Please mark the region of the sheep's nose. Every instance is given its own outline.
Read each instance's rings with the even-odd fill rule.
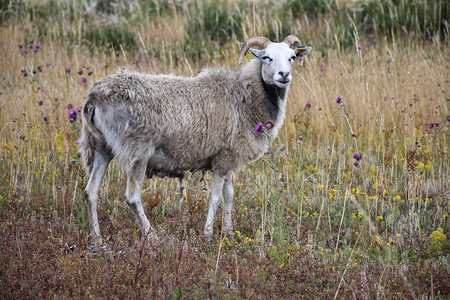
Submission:
[[[284,72],[280,71],[279,74],[280,75],[285,78],[289,76],[290,73],[288,72]]]

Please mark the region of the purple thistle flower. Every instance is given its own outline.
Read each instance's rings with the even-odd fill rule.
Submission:
[[[311,107],[311,103],[307,103],[305,107],[308,109],[312,108]]]
[[[336,99],[336,103],[338,104],[342,103],[342,99],[339,95]]]
[[[84,74],[83,73],[83,70],[81,69],[80,69],[76,72],[80,75]]]
[[[23,50],[24,54],[27,54],[29,52],[27,51],[29,50],[25,49]]]
[[[358,162],[355,161],[353,164],[355,165],[353,166],[358,166]]]
[[[46,122],[48,122],[48,117],[47,116],[43,116],[43,120]]]
[[[429,129],[432,129],[434,126],[434,124],[429,124],[428,128],[429,126]]]
[[[322,66],[320,66],[319,70],[321,71],[319,72],[324,72],[324,67]]]
[[[363,48],[364,47],[360,44],[359,46],[358,44],[358,50],[362,50]]]
[[[30,44],[28,48],[31,49],[34,47]]]
[[[81,155],[80,151],[79,153],[78,151],[76,154],[77,157],[80,157]]]
[[[269,130],[273,128],[274,127],[274,123],[272,121],[268,121],[267,123],[266,121],[265,128],[267,130]]]
[[[71,71],[70,67],[66,67],[65,70],[66,73],[70,73]]]
[[[76,141],[76,145],[80,145],[81,143],[81,139],[79,139]]]
[[[17,46],[21,49],[24,47],[22,46],[24,45],[20,44]]]
[[[38,100],[38,105],[41,106],[43,105],[44,101],[41,99]]]
[[[81,112],[82,108],[83,107],[79,106],[76,108],[77,112]]]
[[[27,72],[24,72],[23,75],[25,77],[29,76],[28,75]]]
[[[361,157],[358,153],[354,153],[353,156],[354,159],[359,160],[361,159]]]
[[[261,122],[257,124],[254,130],[256,132],[254,133],[258,133],[264,130],[263,129],[264,126],[262,122]]]
[[[67,109],[69,110],[73,108],[73,105],[70,103],[69,102],[66,106]]]
[[[34,42],[34,40],[30,40],[29,43],[29,44],[33,44]]]
[[[51,66],[51,63],[50,62],[46,62],[46,66],[49,67]]]
[[[439,127],[440,126],[440,122],[436,122],[435,125],[437,127]]]
[[[35,74],[38,72],[35,70],[33,70],[32,73]]]
[[[43,70],[42,66],[38,66],[37,68],[39,72],[43,72]]]
[[[69,112],[69,117],[72,118],[76,118],[77,114],[77,113],[75,109],[71,109]]]
[[[346,233],[346,231],[347,230],[343,229],[339,232],[344,233]]]
[[[88,74],[88,76],[91,76],[93,73],[93,71],[89,71]]]
[[[20,71],[21,73],[25,73],[26,72],[25,68],[21,68]]]
[[[300,141],[302,141],[303,140],[303,136],[300,135],[298,139]]]
[[[222,45],[222,41],[218,40],[217,43],[217,45],[221,46]]]
[[[82,82],[85,83],[87,82],[87,78],[83,76],[81,79]]]
[[[69,122],[72,123],[73,123],[77,120],[76,119],[71,117],[70,119],[69,117]]]
[[[34,52],[37,53],[39,49],[38,48],[34,48]]]
[[[36,47],[38,49],[42,48],[41,47],[41,45],[40,44],[36,44],[35,48]]]

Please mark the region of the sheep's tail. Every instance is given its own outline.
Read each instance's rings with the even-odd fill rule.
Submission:
[[[88,177],[91,173],[93,168],[94,157],[98,136],[101,133],[95,127],[93,118],[95,113],[95,107],[94,105],[95,101],[95,97],[89,94],[83,110],[83,117],[82,136],[80,145],[80,149],[83,165]]]

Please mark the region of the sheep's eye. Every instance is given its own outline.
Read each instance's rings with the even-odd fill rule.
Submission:
[[[269,57],[267,56],[263,56],[265,57],[262,57],[262,59],[267,61],[270,62],[273,60]]]

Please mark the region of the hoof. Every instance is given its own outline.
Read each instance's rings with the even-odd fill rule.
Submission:
[[[99,255],[104,254],[108,252],[106,245],[102,245],[95,244],[87,246],[86,252],[90,254],[97,255]]]
[[[144,231],[143,234],[143,238],[151,242],[158,242],[159,240],[159,238],[157,234],[157,231],[152,228],[154,227],[150,227],[150,228]]]
[[[212,239],[213,233],[214,233],[212,224],[208,225],[206,225],[204,231],[204,235],[207,241],[211,241]]]
[[[154,242],[158,242],[159,240],[159,239],[158,235],[154,232],[152,232],[154,231],[150,232],[145,235],[145,239],[154,243]]]
[[[232,228],[228,228],[230,229],[225,229],[223,230],[225,234],[229,237],[234,237],[235,235],[235,233]]]
[[[213,232],[211,231],[212,232],[206,231],[204,231],[204,235],[206,240],[209,242],[211,242],[213,238]]]
[[[98,246],[99,246],[103,245],[103,241],[101,236],[95,236],[93,235],[92,239],[93,245]]]

